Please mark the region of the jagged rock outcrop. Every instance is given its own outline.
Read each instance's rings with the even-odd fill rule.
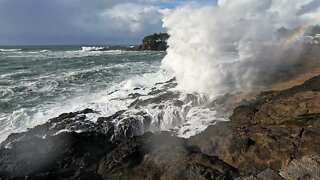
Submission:
[[[160,34],[155,33],[155,34],[144,37],[144,38],[141,45],[138,48],[138,50],[143,50],[160,51],[166,51],[167,47],[168,49],[167,43],[167,39],[168,41],[169,35],[166,33],[158,33]]]
[[[142,136],[132,138],[122,142],[109,141],[104,134],[92,132],[81,133],[69,132],[64,132],[57,135],[44,137],[34,136],[29,136],[21,141],[17,140],[11,144],[10,148],[4,148],[0,149],[0,177],[7,179],[21,178],[24,179],[50,179],[54,178],[65,179],[159,179],[229,179],[237,177],[238,174],[236,169],[215,157],[203,154],[196,148],[187,146],[184,139],[178,138],[173,136],[169,133],[163,132],[159,134],[146,133]]]
[[[255,176],[251,175],[252,176],[238,178],[237,180],[270,180],[268,179],[277,180],[282,180],[286,179],[291,180],[295,179],[306,180],[312,179],[316,180],[320,179],[320,156],[316,155],[312,155],[308,156],[305,156],[300,159],[296,159],[292,161],[291,161],[289,165],[285,166],[278,172],[274,170],[270,169],[265,170]]]
[[[142,136],[131,139],[120,144],[116,150],[110,153],[103,159],[101,161],[99,168],[99,173],[103,174],[103,178],[111,178],[138,179],[206,179],[211,178],[222,179],[233,178],[237,176],[237,170],[221,161],[216,157],[205,155],[199,152],[196,148],[185,146],[185,140],[183,139],[171,136],[169,133],[164,132],[156,135],[152,135],[148,133]]]
[[[203,132],[188,139],[179,138],[168,132],[150,133],[133,137],[129,126],[124,128],[124,138],[111,138],[114,134],[114,126],[110,123],[113,119],[122,117],[124,111],[120,111],[113,116],[99,118],[96,124],[86,120],[86,115],[95,111],[88,109],[72,113],[66,113],[52,119],[46,123],[29,130],[27,132],[10,135],[0,146],[0,177],[6,179],[48,179],[52,178],[67,179],[196,179],[272,179],[317,179],[320,175],[320,76],[316,76],[302,84],[286,90],[263,92],[254,100],[245,102],[234,110],[229,122],[221,122],[209,127]],[[131,106],[137,106],[149,101],[156,102],[160,99],[151,99],[139,102],[134,102]],[[165,92],[163,98],[173,97],[174,93],[166,96]]]
[[[306,156],[300,159],[291,161],[289,165],[284,167],[280,170],[280,175],[286,179],[320,179],[320,156],[314,155],[309,155],[311,156]]]
[[[220,125],[210,127],[204,132],[196,136],[189,139],[190,145],[198,146],[202,152],[217,156],[225,162],[234,166],[239,169],[242,175],[257,175],[262,171],[269,168],[277,170],[290,164],[293,160],[302,158],[306,156],[315,154],[320,156],[320,75],[307,81],[301,85],[282,91],[274,91],[261,93],[257,99],[240,106],[235,109],[232,116],[230,117],[231,121]]]
[[[39,137],[35,135],[26,137],[21,141],[17,140],[11,144],[10,148],[4,148],[0,149],[0,177],[4,179],[66,179],[70,178],[79,179],[84,179],[88,178],[93,179],[99,179],[100,177],[96,172],[98,168],[98,163],[103,156],[115,148],[115,144],[107,140],[104,134],[92,132],[88,133],[65,132],[55,136]]]

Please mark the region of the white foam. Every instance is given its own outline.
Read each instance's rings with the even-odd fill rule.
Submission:
[[[24,58],[22,57],[30,58],[36,60],[44,60],[48,58],[61,58],[59,59],[72,58],[82,57],[93,56],[99,56],[104,54],[108,55],[109,54],[111,55],[125,53],[131,53],[129,52],[124,52],[120,50],[110,50],[100,51],[96,50],[96,51],[83,50],[63,51],[51,51],[47,50],[35,51],[15,51],[11,50],[13,51],[7,51],[11,53],[2,54],[5,56],[11,58]]]
[[[207,93],[212,96],[216,96],[227,92],[240,91],[249,91],[255,88],[259,83],[262,84],[271,78],[269,74],[284,73],[280,67],[285,66],[294,69],[296,64],[304,65],[308,63],[298,62],[301,49],[301,45],[287,47],[281,44],[281,39],[276,37],[277,30],[282,27],[293,29],[299,26],[303,27],[310,22],[317,22],[320,13],[320,9],[312,8],[301,8],[309,6],[310,0],[301,0],[297,1],[287,0],[218,0],[217,5],[197,6],[188,5],[172,10],[164,11],[163,26],[167,29],[170,36],[168,43],[169,47],[167,51],[167,55],[163,61],[163,67],[175,74],[179,83],[179,88],[193,92]],[[235,47],[234,58],[230,62],[230,57],[226,56],[226,49],[220,47],[223,45],[231,45]],[[291,56],[287,59],[284,55],[290,47]],[[304,13],[300,13],[303,9]]]
[[[38,52],[43,53],[51,52],[52,51],[48,50],[45,49]]]
[[[99,92],[75,97],[62,102],[57,102],[53,104],[46,104],[35,107],[31,109],[22,109],[15,111],[9,116],[3,117],[5,123],[2,127],[6,129],[0,129],[0,142],[4,140],[10,133],[17,132],[21,132],[38,125],[45,123],[48,119],[59,116],[61,114],[67,112],[73,112],[89,108],[93,109],[98,112],[94,114],[88,114],[87,120],[96,121],[98,117],[106,117],[112,115],[118,111],[127,109],[130,104],[135,100],[133,99],[129,99],[128,96],[132,91],[128,91],[123,89],[122,88],[125,83],[131,80],[126,80],[121,83],[109,88],[109,90]],[[39,92],[50,91],[57,85],[54,80],[53,83],[45,84],[40,82],[30,83],[28,86],[31,90]],[[161,72],[153,74],[149,74],[150,77],[149,84],[145,83],[145,88],[148,85],[155,84],[150,81],[157,80],[166,76],[166,75]],[[139,76],[139,79],[143,77],[148,78],[148,74],[144,76]],[[110,93],[116,90],[118,91],[114,93]],[[133,77],[133,79],[137,79],[137,77]],[[159,78],[153,78],[157,76]],[[147,94],[147,91],[143,92]]]
[[[0,49],[0,52],[14,52],[21,51],[21,49]]]
[[[97,113],[91,113],[86,115],[89,121],[96,122],[98,117],[108,117],[121,110],[127,110],[121,119],[114,119],[113,122],[116,127],[115,134],[121,133],[122,124],[131,117],[139,122],[134,132],[141,134],[147,131],[154,131],[171,130],[175,131],[178,136],[186,138],[201,132],[208,126],[219,120],[228,120],[227,118],[219,117],[217,111],[204,107],[209,101],[203,94],[194,94],[192,99],[188,99],[189,95],[184,92],[179,92],[173,87],[162,93],[170,91],[181,94],[178,99],[173,99],[163,100],[158,104],[148,104],[137,108],[133,107],[131,108],[128,106],[136,100],[128,97],[130,93],[140,93],[140,101],[147,100],[161,95],[161,92],[153,95],[147,95],[153,90],[159,90],[163,89],[163,84],[154,85],[159,82],[163,82],[169,80],[173,76],[165,71],[160,71],[156,73],[146,74],[143,76],[137,76],[125,81],[110,88],[107,91],[76,97],[63,102],[58,102],[54,104],[37,107],[27,110],[25,109],[13,112],[9,118],[10,125],[5,125],[6,129],[1,129],[0,141],[5,139],[11,132],[21,132],[27,129],[46,122],[46,120],[66,112],[74,112],[88,108],[93,109]],[[123,87],[130,82],[140,82],[145,82],[140,84],[141,88],[134,90]],[[150,128],[146,129],[145,124],[145,118],[141,115],[141,111],[151,118]],[[179,100],[185,104],[180,107],[174,105],[174,100]]]
[[[225,116],[221,118],[221,113],[220,113],[213,109],[197,107],[192,107],[194,108],[191,108],[186,117],[186,119],[185,123],[180,126],[175,128],[177,130],[177,134],[179,137],[188,138],[195,135],[200,133],[206,129],[209,125],[213,125],[218,121],[228,121],[229,119],[226,113]]]
[[[13,92],[12,88],[8,87],[2,88],[1,86],[0,92],[0,96],[1,98],[5,96],[14,94],[14,90]]]
[[[46,80],[44,81],[38,81],[29,83],[26,85],[28,89],[29,90],[35,92],[49,92],[56,88],[57,87],[59,83],[57,81],[53,80]]]
[[[118,68],[122,70],[128,68],[121,77],[116,77],[108,84],[108,88],[94,93],[82,91],[80,86],[66,88],[77,88],[75,95],[70,97],[57,97],[54,102],[45,103],[29,109],[21,109],[4,118],[4,128],[0,130],[0,141],[5,139],[11,132],[21,132],[40,124],[45,123],[48,119],[59,116],[61,113],[79,111],[88,108],[92,109],[96,112],[85,115],[89,121],[96,122],[98,117],[108,117],[121,110],[126,110],[122,119],[114,119],[114,123],[119,129],[114,133],[120,133],[121,124],[127,123],[126,120],[131,117],[138,122],[136,132],[141,134],[146,131],[174,130],[178,136],[184,137],[188,137],[203,131],[208,125],[213,124],[219,119],[217,111],[204,107],[209,100],[202,94],[192,94],[193,98],[189,98],[188,91],[183,91],[174,87],[168,89],[163,83],[173,78],[172,74],[164,70],[153,73],[158,67],[159,63],[140,62],[128,62],[124,63],[107,66],[98,66],[86,69],[75,69],[57,74],[43,74],[37,78],[34,82],[27,81],[21,82],[20,86],[27,87],[29,91],[41,93],[45,92],[48,93],[55,91],[61,79],[68,80],[84,73],[107,71],[110,69]],[[68,52],[49,52],[29,55],[34,58],[44,57],[71,57],[93,55],[104,53],[116,53],[114,52],[90,52],[70,51]],[[174,94],[179,94],[178,98],[161,99],[156,103],[150,103],[135,107],[129,107],[138,98],[132,98],[130,94],[140,94],[139,100],[141,101],[156,98],[167,92],[171,92]],[[160,55],[156,52],[116,52],[121,53],[156,55]],[[147,123],[142,113],[151,118],[150,128],[146,128],[145,123]],[[183,102],[182,106],[176,106],[174,100],[179,100]],[[129,74],[138,74],[130,78]],[[120,57],[118,61],[123,61]],[[28,55],[26,52],[22,55]]]
[[[84,52],[99,51],[103,51],[108,49],[108,47],[98,47],[92,46],[94,47],[82,47],[82,50],[80,51]]]
[[[19,70],[11,73],[8,73],[0,75],[0,79],[5,79],[11,76],[12,76],[16,75],[31,72],[29,71],[23,70]]]

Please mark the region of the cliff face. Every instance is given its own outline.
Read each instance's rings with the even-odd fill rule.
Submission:
[[[292,160],[315,154],[319,155],[320,151],[320,75],[309,80],[302,84],[286,90],[261,93],[258,97],[256,101],[236,108],[233,114],[230,118],[231,120],[232,136],[230,140],[231,144],[226,151],[221,154],[225,161],[249,172],[259,171],[268,167],[275,169],[279,169],[284,166],[289,164]]]
[[[140,50],[144,50],[159,51],[166,51],[167,47],[168,48],[166,40],[167,41],[169,37],[170,36],[166,33],[158,33],[160,34],[155,33],[155,34],[144,37],[144,38],[141,45],[137,48]]]
[[[238,106],[234,111],[230,122],[221,122],[208,128],[200,134],[187,139],[177,138],[167,132],[149,133],[121,141],[109,140],[112,133],[112,128],[106,128],[113,117],[103,118],[96,124],[85,120],[86,114],[93,111],[89,109],[77,112],[64,114],[26,132],[11,135],[0,146],[0,177],[7,178],[26,178],[43,179],[54,178],[83,179],[87,178],[96,179],[233,179],[239,177],[243,179],[317,179],[320,175],[320,76],[316,76],[302,84],[286,90],[264,92],[259,94],[256,99]],[[66,129],[74,129],[79,133],[62,131]]]
[[[320,163],[319,163],[320,147],[320,75],[309,80],[302,84],[286,90],[265,92],[258,95],[257,99],[237,107],[230,118],[231,122],[223,123],[209,127],[205,132],[189,139],[189,144],[200,148],[203,153],[217,156],[225,162],[232,165],[238,169],[241,175],[254,175],[270,168],[278,171],[284,177],[290,179],[305,179],[319,177],[320,173]],[[292,174],[293,169],[296,169],[300,167],[296,173]],[[310,166],[305,163],[303,159],[310,162]]]

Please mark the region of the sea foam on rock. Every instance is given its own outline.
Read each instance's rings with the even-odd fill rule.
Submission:
[[[283,91],[273,91],[260,93],[256,99],[236,107],[231,117],[231,121],[220,121],[209,127],[203,132],[188,139],[181,138],[174,136],[176,131],[148,133],[138,136],[142,129],[146,130],[151,127],[149,116],[138,109],[144,105],[156,102],[160,103],[167,98],[178,96],[170,93],[163,89],[158,91],[163,93],[160,99],[156,97],[148,98],[135,102],[130,106],[138,108],[134,115],[132,110],[122,110],[109,117],[101,117],[96,122],[88,121],[85,117],[97,111],[90,109],[69,113],[65,113],[23,133],[12,134],[0,145],[0,176],[8,179],[15,178],[58,178],[67,178],[76,179],[83,178],[104,179],[224,179],[280,179],[284,178],[293,179],[308,179],[308,177],[317,177],[320,171],[319,155],[320,143],[319,93],[320,89],[320,76],[316,76],[302,84]],[[208,108],[217,106],[233,95],[229,95],[220,100],[205,104]],[[195,103],[200,99],[190,95],[185,98],[194,100],[188,103]],[[176,101],[175,105],[180,108],[184,104]],[[171,86],[173,82],[161,84],[167,87]],[[137,120],[138,116],[146,122],[141,124],[142,120]]]
[[[140,88],[136,88],[130,91],[126,90],[117,90],[110,93],[108,102],[102,104],[96,103],[88,104],[87,109],[74,112],[61,114],[60,116],[51,119],[43,125],[37,126],[30,131],[38,131],[38,136],[52,135],[56,135],[62,132],[100,132],[106,134],[109,140],[124,140],[131,137],[141,135],[146,132],[169,131],[178,136],[186,138],[201,132],[208,126],[213,124],[217,121],[225,121],[229,119],[224,107],[220,103],[211,102],[210,99],[203,95],[195,93],[187,93],[179,91],[175,89],[177,84],[174,78],[166,82],[158,83],[150,89],[144,86]],[[105,110],[109,104],[115,106],[118,104],[122,105],[111,110]],[[13,136],[12,134],[8,139]]]

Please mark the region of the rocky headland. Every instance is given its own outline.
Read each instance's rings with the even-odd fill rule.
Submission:
[[[141,45],[137,47],[139,51],[140,50],[144,50],[159,51],[166,51],[168,47],[167,44],[167,40],[169,39],[169,35],[166,33],[158,33],[160,34],[155,33],[155,34],[144,37]]]
[[[99,118],[96,123],[86,121],[86,115],[93,112],[90,108],[82,111],[63,114],[25,132],[10,135],[0,146],[0,178],[5,179],[142,179],[295,179],[319,179],[320,175],[320,76],[316,76],[301,84],[285,90],[263,92],[250,101],[242,101],[240,105],[235,108],[229,122],[220,122],[215,125],[210,126],[203,132],[188,139],[175,137],[171,132],[146,133],[140,136],[133,136],[131,127],[123,127],[123,138],[113,138],[114,127],[110,123],[112,119],[122,115],[121,111],[110,117]],[[152,99],[157,102],[160,99]]]
[[[114,50],[131,51],[166,51],[168,47],[167,42],[168,38],[169,40],[169,35],[166,33],[155,33],[151,35],[149,35],[144,37],[141,43],[142,44],[131,46],[111,46],[105,49],[101,49],[100,51]]]

